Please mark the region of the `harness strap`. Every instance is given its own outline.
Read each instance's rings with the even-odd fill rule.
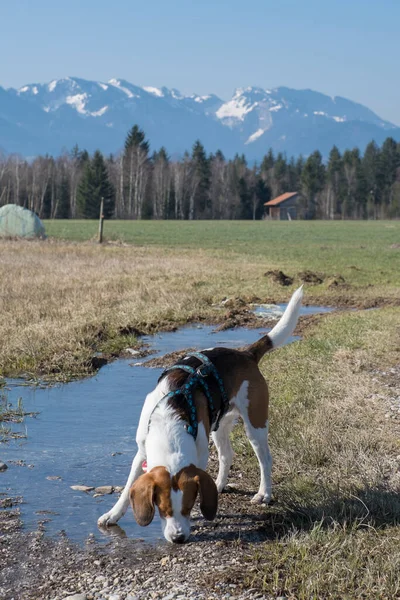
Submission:
[[[229,401],[221,378],[216,368],[210,359],[205,355],[199,352],[195,352],[187,355],[189,357],[195,357],[203,363],[197,368],[187,365],[180,364],[171,366],[163,371],[160,379],[173,370],[179,369],[188,372],[189,376],[183,386],[177,390],[172,391],[165,395],[163,399],[180,395],[184,397],[189,407],[189,416],[190,424],[186,430],[196,439],[198,430],[197,412],[194,403],[193,394],[193,390],[200,385],[202,387],[208,402],[211,423],[213,432],[217,430],[222,417],[228,409]],[[213,398],[206,379],[211,374],[217,382],[221,395],[221,407],[217,415],[215,408]]]

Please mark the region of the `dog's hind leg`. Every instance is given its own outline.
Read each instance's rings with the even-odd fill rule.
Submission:
[[[99,518],[97,523],[101,527],[112,525],[117,523],[120,518],[125,514],[129,504],[129,495],[130,489],[135,480],[142,474],[142,464],[145,457],[144,447],[141,451],[140,447],[133,460],[130,472],[126,484],[122,493],[116,504],[115,504],[111,510],[104,514]]]
[[[270,502],[272,493],[272,480],[271,476],[272,464],[272,458],[268,443],[268,421],[266,422],[265,427],[259,428],[253,427],[247,418],[243,417],[244,424],[247,435],[258,460],[260,469],[260,484],[258,492],[251,500],[252,503],[263,504],[267,504]]]
[[[232,464],[233,457],[234,455],[229,436],[237,418],[237,415],[234,411],[224,416],[217,431],[212,433],[212,437],[218,452],[219,462],[219,470],[216,484],[218,492],[222,492],[227,483],[229,471]]]

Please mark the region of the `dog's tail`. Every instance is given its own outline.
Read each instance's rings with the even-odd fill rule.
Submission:
[[[270,332],[245,349],[252,354],[256,361],[258,363],[264,355],[267,352],[282,345],[292,334],[295,328],[297,323],[303,295],[303,285],[294,292],[286,309],[280,320]]]

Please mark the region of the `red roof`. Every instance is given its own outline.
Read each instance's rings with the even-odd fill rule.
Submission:
[[[289,199],[298,194],[298,192],[287,192],[265,203],[264,206],[275,206]]]

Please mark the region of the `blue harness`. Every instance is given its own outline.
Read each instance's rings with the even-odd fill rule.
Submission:
[[[229,401],[223,383],[222,379],[214,365],[208,357],[198,351],[187,355],[187,357],[194,357],[200,360],[202,364],[196,368],[188,365],[180,364],[174,365],[164,370],[159,380],[173,370],[179,369],[188,372],[189,376],[181,388],[168,393],[162,399],[170,398],[178,396],[184,397],[189,408],[189,419],[190,423],[187,428],[188,433],[196,440],[198,429],[197,411],[194,402],[194,390],[201,386],[208,402],[211,426],[212,432],[218,429],[221,418],[228,411]],[[206,379],[211,375],[217,382],[221,396],[221,407],[218,412],[215,408],[213,398]]]

